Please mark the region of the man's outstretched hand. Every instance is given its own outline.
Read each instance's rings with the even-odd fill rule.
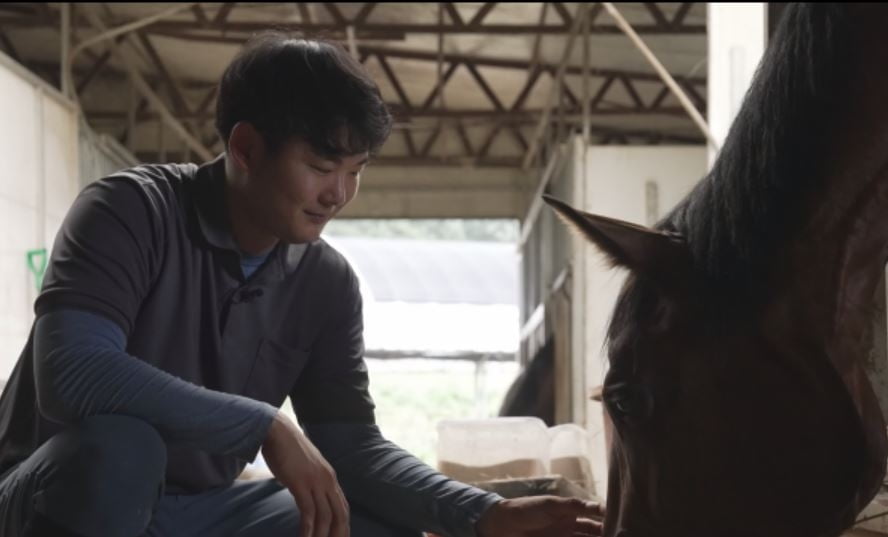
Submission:
[[[477,537],[589,537],[601,535],[602,527],[600,521],[604,514],[604,508],[599,504],[574,498],[565,498],[553,496],[538,496],[503,500],[487,510],[476,524]]]

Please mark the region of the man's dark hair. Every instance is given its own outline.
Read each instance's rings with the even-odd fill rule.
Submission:
[[[278,32],[267,32],[251,40],[227,68],[220,82],[216,111],[216,130],[227,146],[233,126],[242,120],[251,123],[262,136],[270,151],[274,153],[287,141],[296,140],[307,142],[314,151],[326,157],[340,157],[367,152],[373,154],[381,147],[391,131],[392,117],[382,98],[378,87],[360,63],[339,45],[326,41],[297,39]]]

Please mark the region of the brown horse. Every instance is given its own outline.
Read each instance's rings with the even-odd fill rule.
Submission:
[[[886,469],[885,426],[876,398],[861,366],[871,347],[873,305],[888,251],[888,5],[811,4],[788,7],[713,169],[654,230],[580,212],[549,198],[561,215],[599,247],[614,264],[630,271],[609,325],[609,368],[603,391],[606,410],[614,423],[605,535],[625,537],[822,537],[839,535],[876,494]]]

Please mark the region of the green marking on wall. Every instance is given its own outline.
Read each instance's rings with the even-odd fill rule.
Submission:
[[[48,261],[47,250],[44,248],[27,251],[26,255],[28,267],[35,280],[35,286],[38,293],[41,289],[44,273],[45,273]]]

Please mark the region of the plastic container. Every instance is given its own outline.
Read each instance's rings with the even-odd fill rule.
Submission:
[[[559,475],[588,491],[592,492],[593,476],[589,455],[590,451],[590,443],[589,436],[586,430],[574,424],[566,424],[553,427],[548,430],[549,440],[549,450],[548,454],[549,466],[549,472],[554,475]]]
[[[548,467],[549,433],[544,422],[536,418],[510,417],[470,420],[445,420],[438,423],[438,470],[459,482],[471,483],[522,477],[536,477],[546,475]]]

